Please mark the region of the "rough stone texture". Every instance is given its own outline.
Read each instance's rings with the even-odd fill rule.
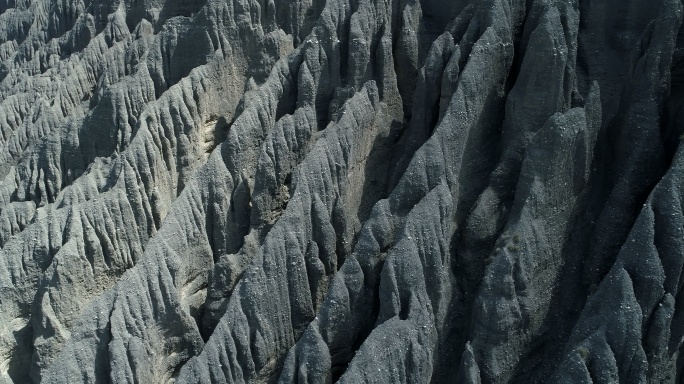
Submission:
[[[677,0],[0,0],[0,383],[514,383],[681,383],[684,379],[684,153],[684,50],[683,5]]]

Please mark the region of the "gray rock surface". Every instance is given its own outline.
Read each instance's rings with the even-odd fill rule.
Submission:
[[[0,383],[681,383],[684,379],[684,148],[684,31],[682,2],[673,0],[0,0]]]

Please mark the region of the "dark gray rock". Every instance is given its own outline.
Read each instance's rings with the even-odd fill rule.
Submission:
[[[156,382],[405,383],[676,383],[684,380],[682,272],[684,268],[682,113],[682,5],[679,1],[435,0],[0,0],[0,383]]]

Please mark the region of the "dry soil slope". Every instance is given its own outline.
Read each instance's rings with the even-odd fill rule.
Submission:
[[[678,147],[684,128],[684,37],[679,0],[633,1],[527,0],[0,0],[0,383],[203,382],[355,383],[680,382],[684,377],[684,293],[683,152]]]

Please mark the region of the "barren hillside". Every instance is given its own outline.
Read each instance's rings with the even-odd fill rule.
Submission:
[[[677,0],[0,0],[0,383],[515,383],[684,383],[684,148],[684,34],[681,30],[683,7]]]

